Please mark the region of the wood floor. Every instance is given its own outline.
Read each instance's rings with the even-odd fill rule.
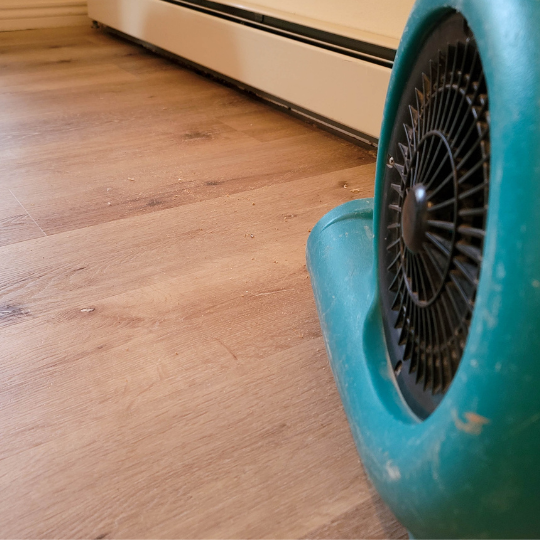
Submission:
[[[311,227],[331,208],[352,198],[373,194],[374,155],[118,38],[89,28],[0,33],[0,335],[0,536],[16,538],[304,538],[405,537],[405,533],[370,486],[359,462],[327,361],[305,265],[305,243]]]

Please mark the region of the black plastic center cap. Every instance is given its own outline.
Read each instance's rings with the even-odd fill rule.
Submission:
[[[409,190],[403,206],[401,222],[403,239],[407,247],[411,252],[416,253],[420,252],[424,241],[428,216],[428,202],[426,189],[422,184],[418,184]]]

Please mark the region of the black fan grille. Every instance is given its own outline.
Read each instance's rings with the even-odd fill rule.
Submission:
[[[481,265],[488,199],[490,153],[488,95],[480,58],[474,39],[461,16],[456,14],[445,23],[448,28],[446,41],[444,25],[432,39],[438,46],[428,61],[424,50],[411,77],[415,81],[404,94],[390,146],[380,230],[379,272],[387,342],[394,370],[405,398],[419,416],[426,417],[437,405],[452,381],[464,350],[474,306]]]

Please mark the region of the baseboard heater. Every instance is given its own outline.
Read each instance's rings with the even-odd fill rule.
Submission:
[[[358,142],[377,145],[385,97],[395,53],[394,48],[315,28],[234,5],[220,3],[207,0],[89,0],[89,17],[160,52],[165,52],[181,58],[194,66],[258,95],[264,99]]]

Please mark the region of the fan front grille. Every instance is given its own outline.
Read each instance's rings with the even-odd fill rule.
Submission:
[[[488,202],[490,149],[488,95],[480,58],[474,39],[461,16],[456,14],[449,18],[426,43],[403,95],[389,148],[380,226],[379,267],[380,287],[388,348],[399,385],[406,400],[420,417],[426,417],[435,408],[453,380],[464,350],[474,307],[481,265]]]

